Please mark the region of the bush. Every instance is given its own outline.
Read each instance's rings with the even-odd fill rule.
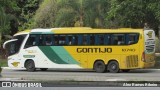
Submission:
[[[160,53],[160,41],[158,37],[156,37],[156,44],[155,51],[156,53]]]
[[[2,70],[1,66],[0,65],[0,75]]]
[[[156,63],[155,61],[155,65],[154,68],[156,69],[160,69],[160,56],[156,56],[155,59]]]

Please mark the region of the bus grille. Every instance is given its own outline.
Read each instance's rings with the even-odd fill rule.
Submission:
[[[131,56],[127,56],[126,59],[126,64],[127,68],[138,67],[138,55],[129,55]]]

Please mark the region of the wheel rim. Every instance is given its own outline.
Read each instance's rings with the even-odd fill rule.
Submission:
[[[33,68],[32,63],[29,63],[28,65],[28,69],[32,69]]]
[[[32,70],[34,67],[34,66],[32,62],[28,62],[27,64],[27,68],[28,70]]]
[[[111,68],[114,72],[117,68],[118,67],[114,64],[113,65],[112,63]]]
[[[31,64],[27,67],[30,69],[34,68],[33,67]]]
[[[113,73],[115,73],[119,72],[119,66],[117,62],[113,61],[111,62],[110,62],[108,66],[108,70]]]

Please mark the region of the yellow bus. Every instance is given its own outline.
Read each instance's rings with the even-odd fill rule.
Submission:
[[[129,28],[111,29],[96,29],[81,27],[76,27],[78,28],[72,27],[74,28],[60,28],[42,29],[38,29],[26,30],[18,33],[13,36],[13,39],[6,41],[2,46],[7,50],[8,54],[8,66],[11,67],[25,68],[29,71],[34,71],[38,69],[45,71],[49,68],[55,68],[76,69],[92,69],[99,73],[102,73],[108,71],[112,73],[116,73],[120,71],[127,72],[133,69],[137,69],[153,67],[155,63],[154,55],[155,53],[155,34],[153,30],[133,29]]]

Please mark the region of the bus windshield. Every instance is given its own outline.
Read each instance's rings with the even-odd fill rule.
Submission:
[[[8,42],[5,46],[5,47],[7,51],[7,56],[13,55],[14,54],[18,52],[17,46],[16,45],[17,39],[14,39],[14,41]]]
[[[13,39],[10,40],[5,42],[4,45],[5,50],[6,48],[7,54],[6,52],[7,56],[8,56],[18,53],[19,50],[25,37],[27,36],[25,35],[17,35],[19,36],[14,36]]]

